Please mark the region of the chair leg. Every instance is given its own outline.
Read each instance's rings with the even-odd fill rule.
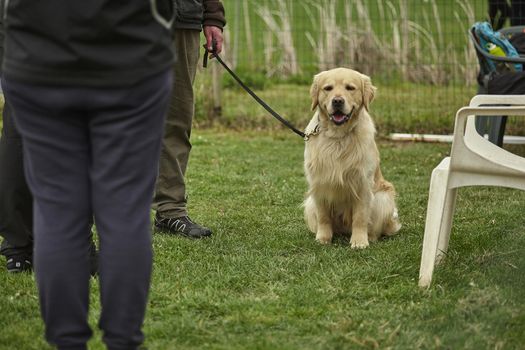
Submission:
[[[441,227],[439,235],[438,248],[435,265],[439,264],[445,256],[448,249],[449,241],[455,208],[456,199],[457,195],[457,188],[447,190],[445,198],[445,202],[443,216],[441,223]]]
[[[447,158],[433,170],[431,178],[428,202],[422,253],[419,278],[419,287],[426,287],[430,285],[438,251],[438,246],[444,247],[448,245],[450,227],[454,209],[456,190],[447,190],[449,172],[448,165],[449,159]],[[443,231],[443,237],[440,241],[440,235]]]

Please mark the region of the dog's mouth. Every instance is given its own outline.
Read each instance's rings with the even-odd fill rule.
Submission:
[[[336,111],[332,114],[330,116],[330,120],[335,124],[338,126],[342,125],[349,121],[352,117],[353,116],[354,108],[349,112],[351,113],[346,114],[341,111]]]

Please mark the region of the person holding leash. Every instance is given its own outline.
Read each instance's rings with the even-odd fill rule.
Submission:
[[[109,0],[76,1],[54,0],[41,1],[19,0],[7,2],[4,13],[6,35],[2,83],[6,97],[13,109],[16,127],[22,137],[25,177],[33,195],[34,247],[34,267],[46,340],[59,349],[84,349],[93,332],[88,324],[90,271],[89,260],[91,226],[93,218],[97,227],[100,245],[99,262],[100,295],[102,308],[99,323],[107,349],[137,349],[143,341],[142,325],[147,303],[152,264],[150,209],[156,179],[164,122],[172,86],[172,70],[173,59],[171,26],[174,10],[172,0],[132,0],[116,2]]]
[[[187,199],[185,182],[184,178],[191,148],[190,138],[194,113],[194,99],[193,84],[195,77],[199,58],[200,44],[200,31],[204,32],[207,49],[211,51],[215,41],[217,53],[221,53],[223,40],[222,29],[226,23],[223,4],[217,0],[174,0],[178,10],[178,14],[174,24],[174,44],[176,56],[175,64],[173,68],[174,76],[174,87],[166,122],[159,167],[159,172],[153,206],[156,210],[155,225],[157,230],[180,235],[191,238],[203,238],[211,235],[212,231],[191,220],[187,212]]]

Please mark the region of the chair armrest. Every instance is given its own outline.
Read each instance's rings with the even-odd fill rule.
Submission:
[[[520,106],[494,106],[472,107],[464,107],[458,110],[455,121],[454,134],[453,142],[460,142],[465,134],[465,130],[468,116],[477,116],[498,117],[503,115],[508,116],[520,116],[525,117],[525,105]]]
[[[488,106],[493,106],[497,105],[504,106],[525,106],[525,95],[497,95],[479,94],[474,96],[473,96],[469,104],[469,107]]]
[[[456,117],[456,121],[451,150],[451,157],[450,168],[455,171],[473,174],[486,174],[499,176],[500,175],[506,176],[510,174],[515,177],[520,179],[513,182],[511,178],[507,177],[508,181],[496,183],[481,181],[482,182],[469,180],[472,184],[485,185],[493,185],[525,189],[525,183],[522,178],[525,173],[525,158],[521,156],[508,151],[495,145],[476,132],[472,117],[477,116],[496,117],[500,115],[518,116],[525,117],[525,105],[518,106],[488,107],[465,107],[458,110]]]

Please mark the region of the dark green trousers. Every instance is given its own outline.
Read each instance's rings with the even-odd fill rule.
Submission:
[[[186,205],[187,201],[185,182],[184,178],[192,145],[190,139],[194,109],[194,95],[193,88],[199,56],[200,44],[200,32],[196,30],[187,30],[177,29],[175,33],[174,43],[176,54],[176,60],[173,68],[174,74],[174,83],[169,110],[166,121],[159,166],[159,175],[157,181],[153,206],[162,217],[179,217],[187,215]]]

